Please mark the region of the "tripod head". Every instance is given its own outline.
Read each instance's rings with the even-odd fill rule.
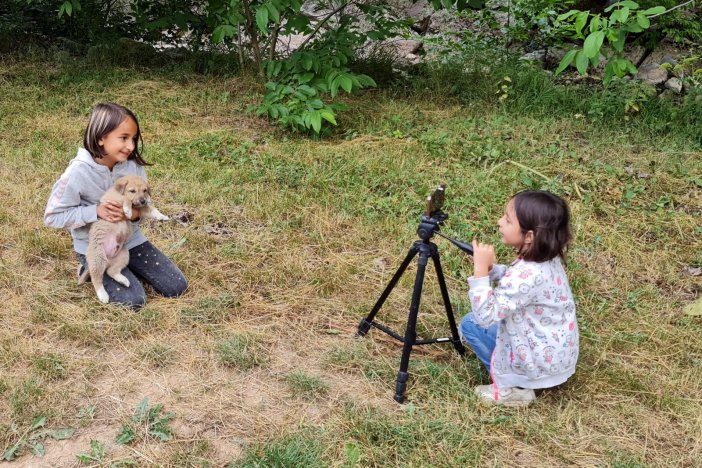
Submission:
[[[448,219],[448,215],[440,210],[436,210],[429,215],[423,214],[417,232],[419,238],[426,242],[437,232],[439,231],[439,227]]]

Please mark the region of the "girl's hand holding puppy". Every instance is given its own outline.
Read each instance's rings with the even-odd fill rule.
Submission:
[[[98,218],[111,222],[117,222],[128,219],[124,213],[122,205],[118,202],[114,201],[109,201],[105,202],[102,202],[98,204],[96,209]],[[134,207],[132,209],[132,217],[128,220],[134,221],[140,218],[140,212],[138,208]]]
[[[489,273],[493,266],[496,262],[496,258],[493,245],[480,243],[475,239],[473,239],[472,244],[474,252],[473,251],[474,269],[474,277],[477,278],[488,276]]]

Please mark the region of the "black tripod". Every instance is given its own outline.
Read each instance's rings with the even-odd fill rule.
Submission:
[[[368,316],[362,319],[358,327],[357,336],[364,336],[369,330],[371,326],[377,328],[398,340],[404,343],[400,367],[398,374],[394,399],[399,403],[403,402],[407,381],[409,377],[408,368],[410,356],[413,346],[437,343],[452,343],[457,352],[462,356],[466,350],[460,340],[456,323],[451,306],[449,296],[440,262],[437,245],[429,241],[433,235],[439,231],[439,227],[449,217],[439,209],[429,215],[423,214],[417,233],[420,239],[415,241],[404,260],[383,292]],[[432,258],[437,276],[451,331],[451,338],[439,338],[423,340],[417,340],[415,331],[426,267],[430,257]],[[376,315],[389,295],[412,260],[419,253],[417,269],[406,330],[403,337],[385,326],[374,322]],[[452,242],[467,253],[472,254],[472,247],[439,234]]]

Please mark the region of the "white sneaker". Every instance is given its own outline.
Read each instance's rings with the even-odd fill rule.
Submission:
[[[493,384],[488,385],[480,385],[475,388],[475,392],[480,398],[483,401],[491,404],[508,406],[512,407],[517,406],[528,406],[535,398],[535,393],[533,389],[525,389],[514,387],[499,388],[497,398],[495,398],[495,388]]]

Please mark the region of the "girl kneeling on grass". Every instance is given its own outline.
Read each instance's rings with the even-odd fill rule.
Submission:
[[[576,370],[579,337],[573,296],[561,261],[571,237],[569,225],[569,212],[566,202],[554,194],[543,191],[524,191],[514,196],[507,205],[504,215],[498,223],[503,242],[516,249],[518,257],[509,267],[497,265],[493,246],[473,241],[474,255],[474,275],[468,279],[472,312],[463,317],[460,327],[461,337],[473,350],[490,372],[494,384],[477,386],[475,391],[481,399],[490,403],[511,406],[525,406],[535,399],[534,389],[548,388],[564,383]],[[491,280],[497,282],[495,288],[490,285]]]
[[[141,132],[136,116],[125,107],[112,103],[100,103],[93,109],[85,132],[83,146],[53,187],[44,215],[45,224],[52,228],[70,228],[74,247],[81,265],[80,271],[85,268],[90,225],[100,218],[113,223],[127,219],[120,204],[116,202],[100,203],[100,198],[121,176],[136,175],[146,178],[144,167],[148,163],[141,157]],[[146,303],[146,293],[137,276],[152,285],[159,294],[168,297],[175,297],[184,293],[188,285],[187,280],[177,266],[152,244],[147,239],[139,228],[139,209],[133,208],[133,233],[125,245],[130,255],[129,265],[121,272],[129,281],[129,287],[125,287],[107,275],[104,276],[104,285],[111,301],[137,310]]]

